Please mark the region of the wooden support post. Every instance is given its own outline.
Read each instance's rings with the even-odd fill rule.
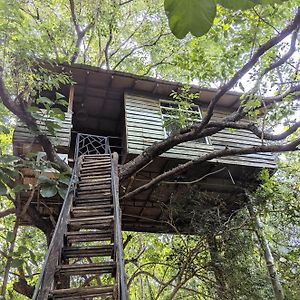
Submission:
[[[68,113],[72,113],[73,112],[73,108],[74,96],[75,88],[73,84],[72,86],[70,86],[69,94],[68,105]]]
[[[126,275],[124,265],[125,267],[124,261],[123,244],[121,226],[121,212],[119,204],[119,188],[118,165],[118,155],[115,151],[112,155],[112,193],[114,205],[114,215],[115,219],[114,228],[114,242],[116,259],[117,271],[117,276],[118,294],[119,292],[118,299],[121,300],[128,300],[128,296],[126,280]]]

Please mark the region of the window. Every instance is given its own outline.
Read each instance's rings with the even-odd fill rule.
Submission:
[[[200,109],[198,105],[194,104],[189,104],[185,106],[181,106],[177,103],[173,101],[164,100],[160,100],[160,105],[163,122],[164,132],[165,130],[165,136],[168,137],[179,132],[183,128],[197,122],[201,121],[202,117]],[[208,144],[209,143],[207,138],[201,138],[194,141],[195,142]]]

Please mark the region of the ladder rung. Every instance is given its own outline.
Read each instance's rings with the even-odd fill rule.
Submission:
[[[87,191],[100,190],[107,189],[111,190],[111,185],[108,181],[107,183],[94,183],[88,186],[84,186],[80,185],[79,186],[78,190],[81,192],[82,191]]]
[[[62,255],[64,259],[73,258],[95,257],[112,256],[113,251],[114,247],[113,244],[109,244],[111,245],[103,245],[96,247],[64,247],[63,250]]]
[[[112,214],[112,205],[108,205],[110,206],[107,208],[101,208],[97,207],[97,209],[93,208],[94,209],[87,209],[87,207],[85,206],[81,206],[85,209],[81,209],[81,207],[76,208],[76,210],[73,209],[72,214],[73,218],[95,216],[106,216]],[[94,207],[96,206],[91,206]]]
[[[97,200],[104,199],[109,199],[111,196],[111,192],[106,192],[108,193],[98,194],[100,193],[90,194],[86,194],[88,195],[82,194],[84,195],[80,194],[80,195],[76,197],[75,201],[78,200],[86,200],[93,199]]]
[[[82,164],[80,171],[81,172],[93,171],[94,170],[106,169],[110,170],[111,168],[111,163],[109,162],[105,163],[107,162],[101,162],[97,163],[91,163],[90,165],[84,164]]]
[[[113,234],[112,230],[106,230],[104,231],[98,230],[96,231],[75,231],[67,232],[66,236],[67,240],[69,243],[82,242],[104,241],[108,241],[112,239],[113,235]]]
[[[57,268],[57,272],[58,272],[62,275],[73,276],[77,275],[94,274],[98,274],[113,273],[115,268],[115,263],[112,261],[108,262],[104,262],[96,264],[81,264],[63,265],[59,265]]]
[[[54,299],[58,299],[65,300],[63,299],[69,300],[76,299],[83,299],[83,297],[109,296],[113,294],[114,290],[114,286],[100,286],[96,287],[90,287],[72,288],[56,290],[51,291],[51,295]]]
[[[92,180],[88,182],[84,183],[80,182],[79,183],[78,185],[81,186],[88,186],[92,185],[92,186],[96,184],[107,184],[108,182],[108,185],[111,181],[111,178],[109,177],[110,178],[105,178]]]
[[[74,207],[78,208],[90,206],[91,207],[106,205],[111,205],[112,203],[112,201],[110,200],[106,200],[104,201],[88,201],[76,202],[76,206]]]
[[[93,187],[95,188],[92,188],[84,190],[79,189],[77,192],[77,195],[87,195],[92,194],[90,195],[95,194],[107,194],[111,193],[111,191],[110,186],[108,186],[104,188],[99,187],[99,188],[96,186]]]
[[[113,223],[114,219],[114,217],[112,216],[104,216],[98,217],[100,216],[96,217],[70,219],[69,221],[69,225],[72,229],[73,227],[77,228],[94,229],[98,228],[101,229],[105,229],[111,227]]]

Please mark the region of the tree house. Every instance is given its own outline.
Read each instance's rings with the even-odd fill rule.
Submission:
[[[173,129],[165,125],[176,109],[176,104],[170,96],[172,91],[180,91],[181,84],[153,78],[137,76],[125,73],[105,70],[84,65],[60,65],[48,67],[56,72],[63,72],[70,75],[75,83],[73,86],[61,86],[60,93],[64,95],[69,102],[68,111],[57,136],[53,137],[58,153],[68,156],[68,160],[71,166],[74,161],[76,138],[79,133],[87,135],[106,138],[112,152],[119,152],[119,164],[125,164],[152,144],[163,139],[172,133]],[[226,204],[229,211],[243,200],[244,188],[250,189],[257,186],[257,176],[262,168],[274,169],[276,165],[274,156],[269,153],[259,153],[214,159],[194,168],[177,178],[173,178],[168,182],[163,183],[132,198],[121,201],[123,229],[127,230],[157,232],[164,232],[173,231],[168,224],[168,209],[173,199],[184,201],[184,195],[189,187],[184,182],[196,181],[197,189],[207,195],[218,196]],[[226,129],[210,137],[200,140],[183,143],[166,152],[145,167],[120,186],[120,197],[126,193],[144,184],[151,179],[183,162],[225,147],[238,148],[254,145],[261,145],[261,140],[253,134],[243,130],[230,131]],[[29,151],[42,151],[29,130],[20,123],[16,128],[13,141],[15,154],[21,155]],[[200,94],[191,107],[198,121],[206,111],[208,103],[216,93],[216,90],[191,86],[190,92]],[[234,111],[238,107],[240,94],[231,92],[224,95],[219,102],[212,119],[218,120]],[[61,199],[57,197],[53,199],[39,199],[57,215],[61,204]],[[31,174],[24,170],[24,182],[31,182]],[[47,209],[43,211],[44,217],[48,217]],[[26,193],[22,193],[22,197],[26,198]]]
[[[55,134],[47,132],[45,120],[39,120],[40,126],[53,142],[59,155],[74,168],[66,196],[62,199],[58,194],[50,198],[44,198],[38,195],[32,199],[30,205],[46,220],[56,224],[43,269],[33,297],[34,300],[55,299],[90,299],[97,298],[128,300],[125,276],[121,230],[170,233],[172,232],[195,233],[196,229],[193,223],[196,210],[197,218],[211,209],[217,209],[221,215],[228,216],[246,203],[245,191],[256,187],[258,183],[257,176],[262,168],[275,169],[275,159],[272,154],[264,153],[243,155],[214,159],[195,166],[188,171],[130,198],[122,199],[122,196],[143,185],[159,175],[185,162],[227,147],[235,149],[252,146],[261,145],[261,141],[255,135],[244,130],[223,130],[211,136],[193,141],[183,143],[167,151],[120,184],[118,178],[118,166],[129,162],[151,145],[164,139],[180,129],[181,124],[176,121],[182,113],[187,113],[185,120],[188,124],[200,120],[206,112],[208,104],[217,92],[213,89],[204,89],[192,86],[190,92],[200,94],[188,107],[182,108],[170,95],[172,91],[180,91],[182,84],[81,65],[61,65],[47,67],[56,72],[63,72],[70,75],[75,84],[71,86],[61,86],[58,92],[68,98],[68,109]],[[23,124],[18,124],[14,132],[13,143],[15,154],[21,156],[29,152],[37,153],[37,159],[42,161],[44,153],[34,136]],[[212,118],[218,120],[234,111],[239,105],[240,93],[227,93],[220,100]],[[100,276],[111,273],[113,281],[109,281],[107,285],[75,286],[70,278],[90,274]],[[55,171],[51,169],[41,171],[28,169],[21,169],[23,183],[35,184],[37,175],[43,175],[51,178],[55,176]],[[20,192],[21,203],[27,203],[29,192]],[[55,99],[52,92],[45,92],[46,97]],[[22,225],[33,225],[24,217]],[[88,264],[83,260],[89,257]]]

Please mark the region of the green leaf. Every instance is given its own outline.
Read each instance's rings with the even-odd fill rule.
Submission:
[[[55,123],[51,121],[46,121],[45,124],[49,132],[53,135],[57,134],[56,133],[55,131],[60,128],[62,127],[60,125]]]
[[[6,237],[6,241],[11,243],[13,241],[14,237],[14,236],[12,231],[8,231]]]
[[[3,167],[5,168],[1,168],[2,178],[6,178],[7,180],[7,178],[14,179],[18,176],[19,173],[15,170],[13,170],[9,168]]]
[[[64,120],[65,119],[65,115],[63,111],[59,108],[53,108],[52,111],[53,115],[57,118],[61,120]]]
[[[38,263],[36,261],[36,256],[34,252],[30,250],[29,251],[30,256],[32,263],[34,263],[37,267],[38,265]]]
[[[21,245],[18,249],[18,253],[21,254],[27,253],[28,252],[28,248],[24,246]]]
[[[59,99],[65,99],[65,96],[64,95],[57,92],[56,93],[56,97],[57,101]]]
[[[22,191],[25,190],[25,191],[30,189],[30,185],[28,184],[18,184],[14,187],[13,191],[17,193]]]
[[[35,101],[39,104],[47,104],[52,105],[53,103],[53,101],[46,97],[40,97]]]
[[[0,125],[0,133],[2,133],[6,134],[6,135],[10,133],[10,129],[7,127],[1,124]]]
[[[239,83],[239,87],[244,93],[245,89],[242,83],[240,81]]]
[[[253,7],[258,4],[258,1],[248,0],[240,0],[236,1],[232,0],[218,0],[218,3],[224,7],[229,9],[236,10],[242,10],[249,9]]]
[[[7,193],[7,189],[6,185],[2,182],[0,180],[0,196],[6,195]]]
[[[28,111],[32,113],[36,113],[40,112],[40,109],[36,107],[30,106],[32,107],[28,107],[27,110]]]
[[[61,176],[63,177],[60,177],[58,181],[61,183],[66,184],[64,185],[69,185],[70,179],[70,177],[65,176]]]
[[[25,268],[29,277],[32,278],[32,271],[29,265],[27,263],[25,267]]]
[[[66,195],[67,191],[67,188],[64,188],[58,187],[58,192],[62,199],[64,199]]]
[[[11,266],[14,268],[16,268],[21,267],[24,262],[22,259],[16,258],[17,259],[13,259],[12,262]]]
[[[177,38],[181,39],[185,37],[190,31],[192,35],[199,37],[203,35],[208,32],[212,25],[216,14],[216,5],[214,0],[165,0],[164,3],[165,11],[168,18],[170,28],[172,32]]]
[[[257,2],[263,5],[270,5],[278,3],[279,4],[283,4],[281,3],[285,2],[289,0],[254,0],[252,1]]]
[[[55,185],[50,185],[46,186],[43,186],[40,191],[40,194],[45,198],[49,198],[55,196],[57,193],[57,189]]]
[[[7,163],[11,163],[16,162],[20,160],[20,158],[15,156],[9,155],[4,155],[0,157],[1,162]]]
[[[42,175],[38,177],[38,183],[41,184],[46,184],[48,185],[55,184],[55,181],[51,180],[49,177]]]
[[[218,0],[217,2],[224,7],[229,9],[236,10],[244,10],[249,9],[255,6],[260,4],[262,5],[266,5],[278,3],[282,3],[288,0],[234,0]]]
[[[56,103],[61,105],[65,107],[69,106],[68,105],[68,101],[67,101],[64,99],[58,99],[56,102]]]

